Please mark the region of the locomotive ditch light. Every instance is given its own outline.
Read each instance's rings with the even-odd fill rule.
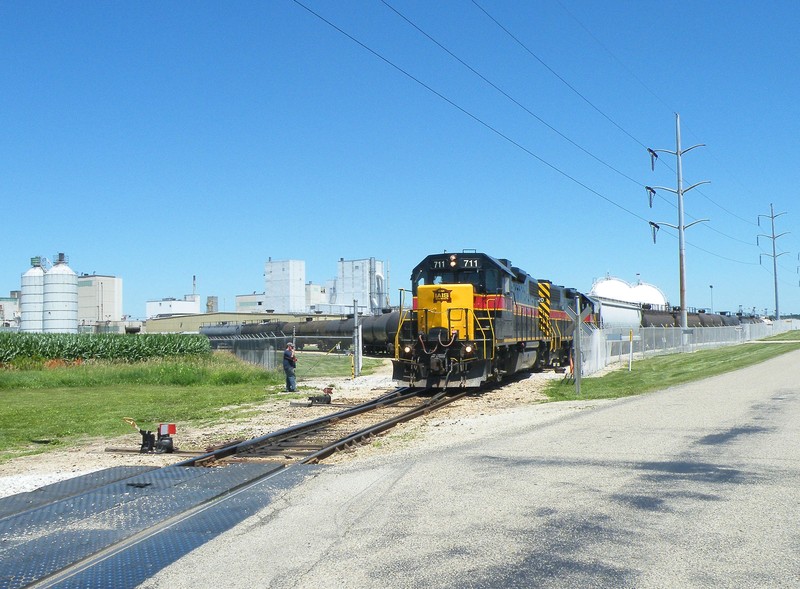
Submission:
[[[407,357],[411,357],[413,349],[412,345],[405,344],[402,349],[403,355]]]
[[[467,343],[463,345],[461,352],[461,356],[464,357],[469,357],[473,355],[475,350],[473,344],[471,343]]]

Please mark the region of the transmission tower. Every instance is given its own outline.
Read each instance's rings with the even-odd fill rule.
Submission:
[[[776,243],[777,239],[790,232],[786,232],[776,235],[775,232],[775,219],[780,216],[787,213],[783,212],[775,215],[773,205],[771,202],[769,215],[758,215],[758,223],[760,227],[760,220],[762,217],[771,219],[771,235],[759,234],[757,237],[757,245],[760,245],[758,237],[764,237],[772,240],[772,254],[759,254],[759,261],[761,264],[761,258],[764,256],[772,257],[773,261],[774,292],[775,304],[775,317],[777,322],[780,318],[778,288],[777,265],[777,258],[782,255],[788,252],[776,253]]]
[[[682,168],[682,154],[705,145],[701,143],[681,151],[680,115],[676,113],[676,151],[660,149],[647,149],[651,157],[651,168],[654,169],[655,161],[658,157],[657,152],[665,152],[676,156],[677,162],[677,189],[657,186],[653,187],[645,186],[649,196],[651,209],[653,202],[653,197],[657,189],[669,191],[677,195],[678,199],[678,224],[674,225],[663,222],[649,222],[653,232],[653,239],[655,244],[656,234],[661,225],[665,225],[678,231],[679,251],[679,270],[681,327],[685,329],[688,323],[686,300],[685,259],[685,238],[684,233],[686,229],[700,222],[708,221],[708,219],[701,219],[686,225],[684,221],[684,211],[683,194],[700,185],[710,183],[710,181],[702,181],[683,189]]]

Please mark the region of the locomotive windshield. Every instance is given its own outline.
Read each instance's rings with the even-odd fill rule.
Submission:
[[[495,293],[500,292],[501,286],[499,272],[494,269],[484,269],[480,270],[464,269],[448,270],[420,269],[412,283],[412,291],[415,296],[419,285],[454,284],[473,284],[476,293]]]

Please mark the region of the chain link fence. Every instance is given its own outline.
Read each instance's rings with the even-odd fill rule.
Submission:
[[[692,352],[701,349],[708,349],[756,340],[788,331],[800,329],[800,320],[790,319],[771,323],[744,323],[737,326],[680,328],[676,327],[642,327],[634,330],[617,328],[597,329],[581,333],[581,344],[582,376],[589,376],[614,363],[627,362],[633,359],[640,359],[659,354]]]
[[[215,346],[215,349],[230,349],[236,357],[248,363],[260,366],[267,370],[276,370],[282,368],[284,350],[288,342],[294,342],[297,351],[308,350],[338,353],[349,353],[353,340],[340,337],[317,336],[309,337],[286,335],[276,335],[260,334],[256,336],[239,336],[225,339],[225,345]]]

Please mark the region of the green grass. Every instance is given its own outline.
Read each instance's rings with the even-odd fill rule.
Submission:
[[[800,340],[800,332],[793,331],[768,338],[764,341],[784,341],[788,343],[761,343],[755,342],[684,354],[665,355],[634,361],[630,373],[626,367],[599,377],[586,377],[581,380],[581,399],[612,399],[645,393],[717,375],[762,362],[787,352],[800,349],[800,343],[789,340]],[[558,381],[549,384],[545,391],[551,401],[576,400],[574,382]]]
[[[327,354],[318,352],[296,351],[298,359],[296,370],[298,379],[332,376],[339,377],[352,377],[352,357],[339,354]],[[370,374],[383,364],[383,360],[372,358],[363,358],[362,367],[362,374]]]
[[[253,411],[256,405],[277,397],[284,388],[284,371],[268,371],[242,363],[230,354],[219,353],[195,357],[153,360],[137,363],[98,361],[47,369],[39,365],[30,370],[0,369],[0,462],[21,455],[39,453],[53,448],[70,446],[94,437],[107,438],[128,434],[134,431],[122,418],[131,417],[140,428],[153,430],[161,422],[175,422],[181,425],[208,425],[245,417]],[[280,395],[281,399],[302,398],[317,388],[303,389],[303,378],[350,375],[350,360],[343,356],[299,354],[298,371],[300,391],[297,395]],[[364,362],[364,375],[374,370],[382,361],[369,359]]]

